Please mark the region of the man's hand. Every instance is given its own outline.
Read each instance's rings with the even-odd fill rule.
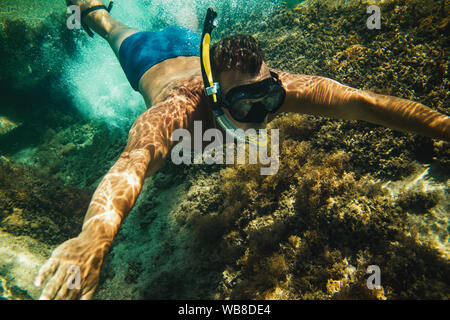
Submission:
[[[41,295],[40,299],[44,300],[55,299],[80,299],[84,300],[92,298],[98,285],[100,269],[105,255],[110,246],[109,242],[93,240],[88,234],[82,232],[78,237],[66,241],[53,251],[52,255],[48,261],[41,267],[35,279],[35,284],[38,288],[48,278],[50,278]]]

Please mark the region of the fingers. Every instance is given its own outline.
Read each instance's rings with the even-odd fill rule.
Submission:
[[[98,286],[94,286],[94,287],[85,293],[80,297],[80,300],[91,300],[93,297],[96,291],[97,287]]]
[[[59,300],[70,300],[79,298],[81,291],[81,270],[77,265],[72,265],[65,270],[66,274],[65,278],[58,291],[54,299]]]
[[[88,286],[86,287],[79,286],[79,287],[73,285],[71,278],[70,272],[68,272],[69,276],[66,277],[61,285],[59,290],[54,298],[56,300],[72,300],[76,299],[85,300],[91,300],[94,295],[97,289],[98,283],[92,285],[84,284]]]
[[[34,285],[39,288],[42,284],[50,274],[52,275],[55,271],[59,265],[59,260],[51,258],[40,268],[40,269],[34,281]]]
[[[80,292],[81,291],[74,288],[69,288],[67,284],[67,280],[64,280],[64,281],[61,285],[54,298],[56,300],[72,300],[78,298]]]
[[[67,262],[63,262],[59,261],[58,268],[55,274],[46,285],[41,295],[40,300],[48,300],[52,299],[59,300],[65,300],[76,299],[80,297],[82,291],[81,282],[81,278],[80,267],[76,265]]]
[[[40,277],[39,281],[46,278],[52,273],[53,276],[46,285],[39,299],[42,300],[64,300],[81,299],[85,300],[92,299],[97,287],[96,278],[94,277],[93,281],[88,281],[91,285],[85,283],[86,279],[82,281],[80,277],[80,269],[78,266],[60,261],[54,263],[55,259],[51,259],[41,268],[43,273],[39,272],[38,278]],[[83,282],[84,285],[80,284]],[[55,268],[57,269],[55,273]]]
[[[44,289],[41,295],[40,300],[45,300],[54,299],[57,293],[64,284],[66,278],[66,274],[65,270],[63,270],[59,269],[53,277],[47,284]]]

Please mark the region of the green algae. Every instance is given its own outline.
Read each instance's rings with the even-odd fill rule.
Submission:
[[[2,4],[0,10],[0,24],[9,19],[13,18],[22,20],[27,21],[27,23],[31,25],[35,25],[52,18],[48,17],[54,12],[61,12],[65,7],[64,1],[44,0],[2,0]]]
[[[81,190],[75,187],[65,186],[56,180],[51,179],[37,170],[21,164],[0,160],[0,230],[7,232],[16,236],[26,235],[45,243],[55,245],[77,235],[81,229],[81,223],[93,190]]]

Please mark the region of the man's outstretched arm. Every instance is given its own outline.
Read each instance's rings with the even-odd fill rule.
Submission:
[[[435,111],[419,103],[391,96],[377,94],[370,92],[349,87],[327,78],[315,76],[293,75],[281,72],[280,76],[287,90],[286,100],[281,112],[295,112],[348,120],[361,120],[381,125],[396,130],[407,132],[414,132],[428,137],[450,141],[450,117]]]
[[[53,252],[51,257],[41,268],[34,283],[39,286],[48,278],[50,278],[41,295],[41,299],[90,299],[94,294],[98,284],[100,269],[104,259],[122,222],[133,207],[142,188],[145,176],[158,170],[162,165],[172,145],[171,136],[175,129],[188,127],[195,109],[193,104],[175,99],[169,99],[164,102],[154,106],[142,114],[131,128],[127,145],[120,157],[102,180],[92,198],[83,225],[80,235],[63,243]],[[79,288],[73,287],[69,289],[69,283],[74,276],[80,279]]]

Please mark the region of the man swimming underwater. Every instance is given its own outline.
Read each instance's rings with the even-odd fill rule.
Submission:
[[[118,58],[132,87],[141,93],[149,109],[139,116],[130,130],[127,146],[116,162],[101,181],[92,198],[80,235],[61,244],[39,271],[34,283],[39,287],[49,277],[40,299],[92,299],[97,287],[101,267],[105,257],[121,224],[134,205],[146,178],[161,167],[174,144],[171,140],[174,129],[185,128],[192,132],[194,120],[202,121],[203,130],[216,127],[222,130],[235,127],[245,130],[249,128],[262,128],[280,113],[294,112],[347,120],[361,120],[381,125],[396,130],[409,131],[437,139],[450,140],[450,118],[418,103],[394,97],[376,94],[348,87],[330,79],[316,76],[296,75],[269,69],[256,42],[252,37],[239,35],[222,39],[208,51],[210,33],[213,27],[213,21],[206,21],[205,25],[211,29],[202,37],[185,27],[170,27],[160,32],[138,32],[117,21],[110,16],[109,11],[101,0],[67,0],[68,4],[81,7],[83,27],[88,31],[92,30],[107,40]],[[69,289],[69,281],[76,270],[72,266],[79,266],[80,288]],[[200,43],[205,49],[200,59]],[[209,72],[209,59],[213,68]]]

